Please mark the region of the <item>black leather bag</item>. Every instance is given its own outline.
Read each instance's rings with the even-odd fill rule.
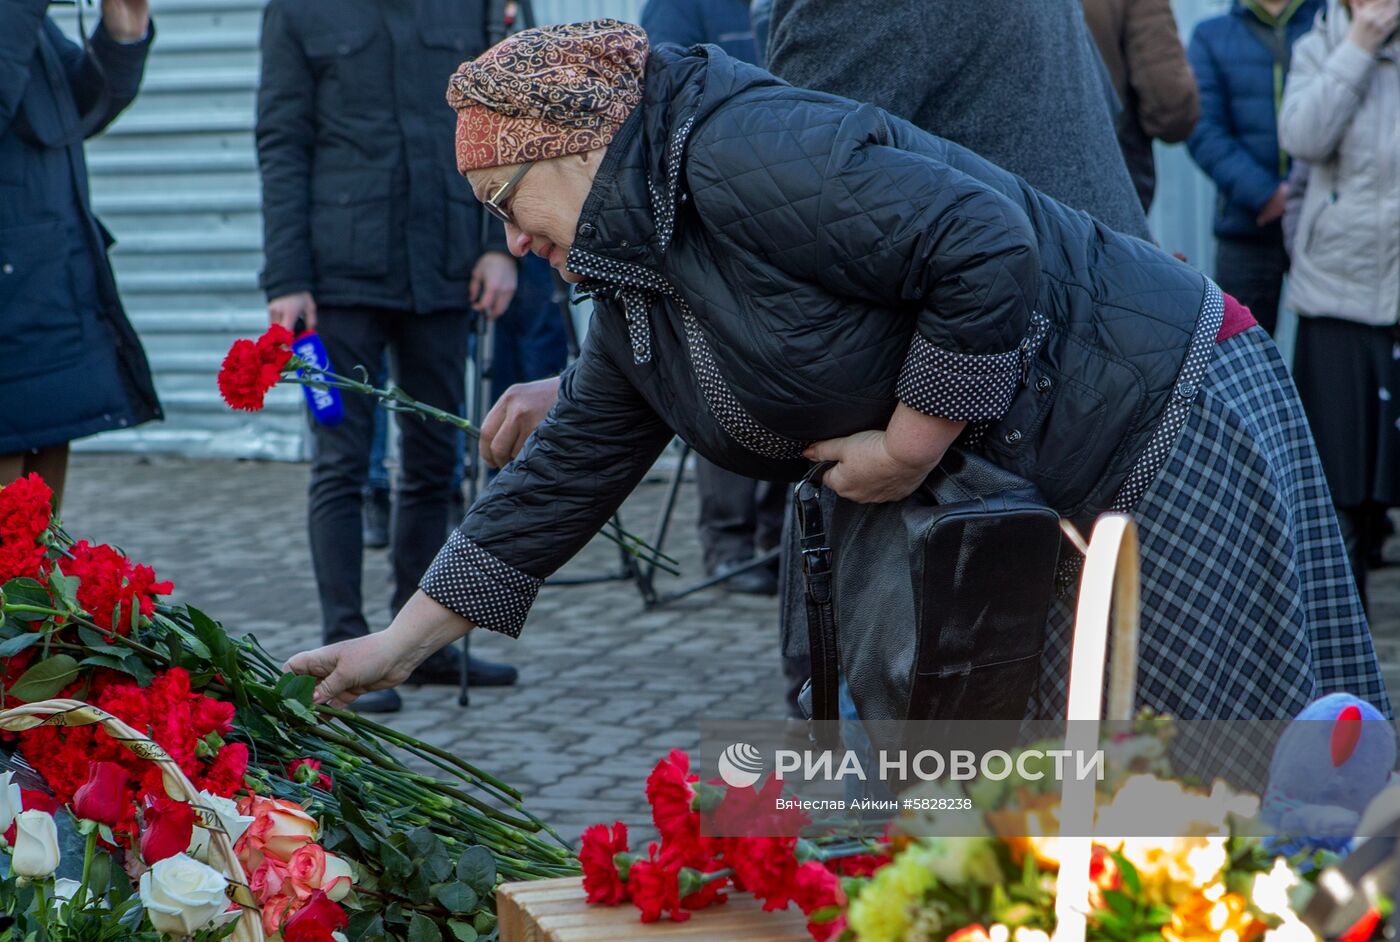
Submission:
[[[844,675],[860,718],[869,721],[977,719],[1021,720],[1037,680],[1061,537],[1058,514],[1041,500],[1033,484],[975,455],[953,448],[915,494],[898,503],[862,504],[837,499],[829,532],[824,523],[819,483],[831,463],[816,466],[797,487],[797,510],[805,579],[812,668],[810,699],[819,744],[834,749],[839,676]],[[875,742],[876,747],[901,748],[902,742]]]

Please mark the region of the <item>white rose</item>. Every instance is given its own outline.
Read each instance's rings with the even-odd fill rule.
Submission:
[[[227,879],[214,869],[182,853],[158,862],[140,877],[139,895],[153,927],[159,932],[178,937],[191,935],[208,927],[215,922],[228,907]]]
[[[342,933],[338,931],[332,931],[332,939],[336,942],[349,942],[348,938]]]
[[[193,804],[199,808],[212,812],[220,824],[228,834],[231,844],[235,844],[255,819],[251,816],[239,814],[236,801],[201,790]],[[193,831],[190,845],[187,851],[189,855],[205,863],[211,863],[212,845],[210,834],[201,824],[197,823]]]
[[[11,864],[12,870],[16,875],[36,879],[48,878],[59,866],[60,856],[56,823],[51,815],[39,810],[20,811],[14,820],[17,831]]]
[[[320,887],[331,901],[338,902],[347,896],[355,879],[353,869],[347,861],[333,854],[326,853],[325,858],[325,868]]]
[[[14,771],[8,771],[0,775],[0,835],[8,831],[16,816],[22,809],[22,801],[20,787],[13,782]]]

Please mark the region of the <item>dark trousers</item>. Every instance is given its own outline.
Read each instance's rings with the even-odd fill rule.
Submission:
[[[323,639],[327,644],[368,633],[362,607],[362,500],[367,478],[377,402],[363,395],[344,393],[344,420],[331,428],[311,423],[313,451],[308,514],[310,545],[323,618]],[[469,316],[459,312],[422,315],[365,308],[321,308],[317,326],[334,370],[351,376],[360,365],[374,373],[387,348],[392,378],[409,396],[459,415],[463,405]],[[457,461],[457,430],[446,424],[409,415],[399,417],[401,465],[391,529],[391,559],[394,584],[390,605],[395,613],[417,589],[418,581],[442,545],[446,531],[453,474]]]
[[[782,535],[784,506],[791,486],[754,480],[718,467],[697,455],[696,473],[700,504],[698,526],[706,568],[712,570],[723,563],[746,560],[777,545]]]
[[[511,385],[558,375],[567,366],[568,346],[563,307],[554,300],[554,273],[548,262],[528,253],[520,262],[517,292],[511,306],[503,316],[495,322],[492,364],[491,397],[493,402]]]
[[[1215,281],[1224,292],[1233,296],[1250,310],[1257,322],[1272,335],[1277,325],[1281,299],[1283,278],[1289,267],[1289,260],[1280,235],[1276,238],[1250,240],[1222,237],[1216,242]]]

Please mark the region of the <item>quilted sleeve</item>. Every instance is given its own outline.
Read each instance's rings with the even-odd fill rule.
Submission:
[[[419,584],[426,594],[478,626],[518,637],[540,585],[595,535],[649,469],[673,434],[618,370],[606,350],[607,318],[595,318],[580,359],[561,376],[558,402],[512,463],[500,472],[443,547]]]
[[[700,219],[720,239],[765,259],[795,280],[818,284],[834,295],[876,303],[915,318],[917,327],[898,385],[899,399],[918,411],[954,420],[973,421],[1000,418],[1020,385],[1020,344],[1027,331],[1040,280],[1037,240],[1024,210],[1010,199],[931,155],[893,147],[884,113],[868,105],[855,109],[834,101],[768,102],[728,109],[698,129],[689,148],[688,179]]]

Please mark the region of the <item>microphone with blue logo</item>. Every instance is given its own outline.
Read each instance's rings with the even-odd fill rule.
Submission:
[[[309,409],[315,421],[322,425],[331,426],[339,424],[344,419],[344,409],[339,389],[331,387],[315,387],[303,384],[302,388]],[[311,372],[330,372],[332,368],[328,354],[316,331],[305,329],[304,322],[299,319],[292,346],[295,356],[315,368]],[[302,367],[297,370],[298,377],[304,378],[308,371]]]

